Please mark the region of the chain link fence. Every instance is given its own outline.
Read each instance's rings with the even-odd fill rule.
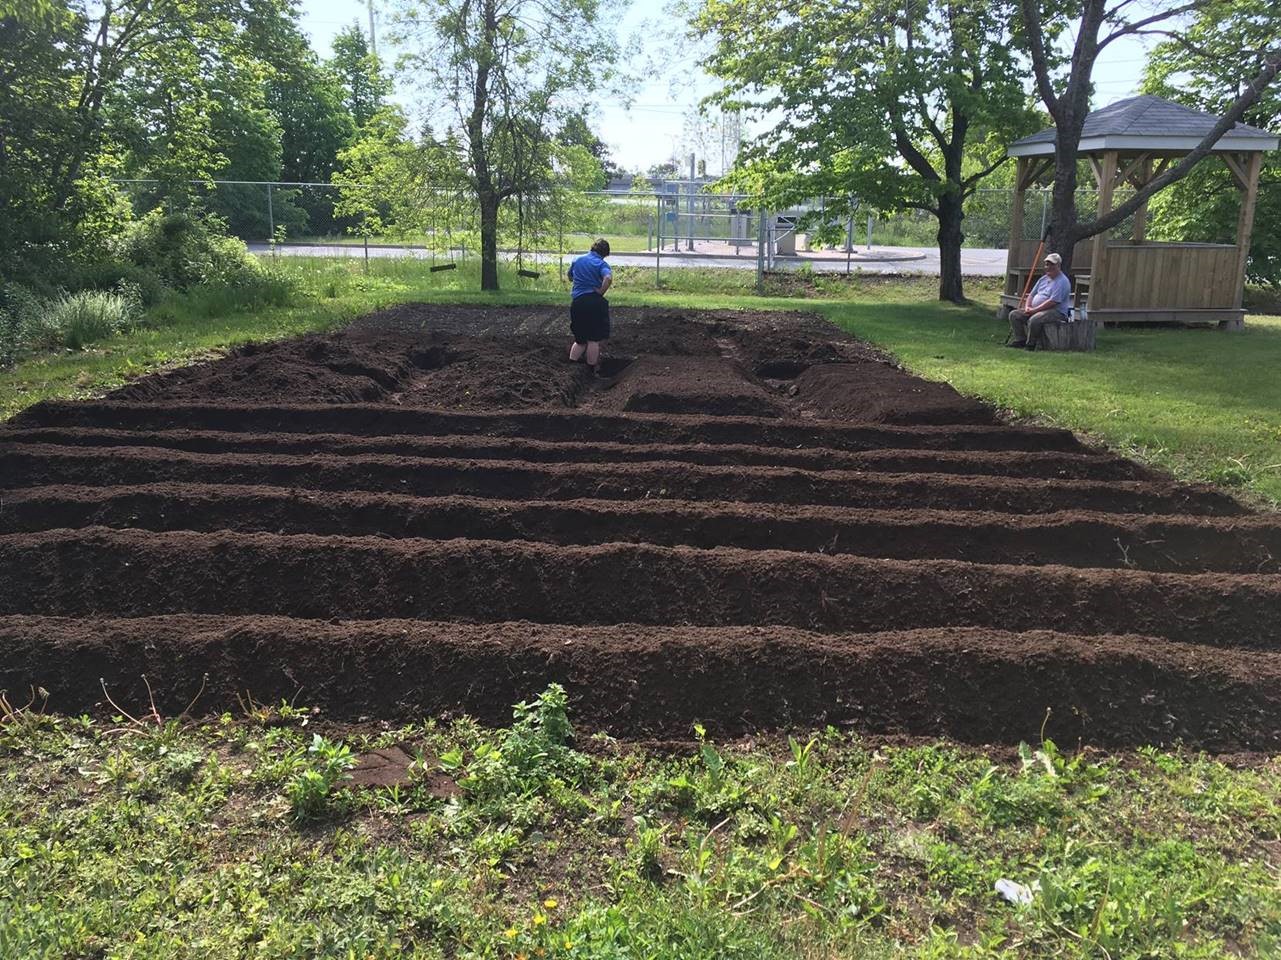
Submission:
[[[657,183],[651,191],[605,192],[566,192],[528,218],[523,239],[514,213],[508,210],[499,232],[513,248],[521,239],[530,252],[580,248],[582,238],[604,234],[632,252],[657,249],[660,236],[665,250],[685,249],[701,240],[751,246],[759,240],[756,207],[748,196],[708,191],[702,181],[669,181]],[[226,221],[232,234],[248,242],[345,243],[368,236],[371,241],[420,241],[423,246],[449,246],[445,239],[477,232],[475,202],[438,203],[436,223],[396,227],[380,216],[378,228],[366,231],[361,217],[341,212],[343,195],[360,191],[381,192],[381,188],[350,184],[218,180],[193,182],[188,187],[203,198],[208,208]],[[886,214],[869,208],[852,217],[824,217],[829,198],[821,198],[774,213],[790,223],[808,214],[810,222],[797,231],[805,236],[821,233],[842,238],[830,247],[848,244],[919,247],[935,245],[936,223],[929,212],[917,210]],[[966,246],[1003,249],[1008,243],[1013,194],[1006,189],[977,190],[966,203]],[[120,180],[139,214],[158,204],[171,187],[157,180]],[[1048,193],[1034,190],[1027,195],[1024,222],[1029,235],[1038,236],[1049,211]],[[1080,192],[1082,213],[1093,210],[1094,190]]]

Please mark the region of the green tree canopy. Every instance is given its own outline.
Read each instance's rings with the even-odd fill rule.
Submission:
[[[1218,0],[1204,8],[1187,29],[1160,42],[1153,50],[1144,73],[1144,91],[1221,115],[1240,93],[1242,75],[1251,75],[1261,68],[1261,53],[1281,35],[1281,7],[1271,0]],[[1241,195],[1225,166],[1209,159],[1196,166],[1187,177],[1152,199],[1149,234],[1158,239],[1235,243]],[[1274,151],[1264,154],[1247,275],[1252,282],[1281,286],[1281,153]],[[1274,84],[1243,114],[1242,122],[1273,131],[1281,131],[1281,90]]]
[[[768,209],[823,196],[830,198],[826,211],[835,217],[851,214],[858,203],[884,210],[922,208],[937,218],[941,260],[940,299],[963,299],[960,265],[965,200],[1004,158],[1004,144],[1038,126],[1023,89],[1028,73],[1012,41],[1018,23],[1014,0],[908,0],[705,0],[693,21],[694,30],[709,35],[714,45],[705,65],[725,86],[712,100],[728,109],[741,109],[773,123],[744,149],[726,183],[757,198]]]
[[[605,2],[595,0],[402,0],[397,19],[407,75],[421,80],[428,107],[449,118],[449,130],[465,148],[464,173],[471,195],[476,198],[480,241],[482,289],[498,289],[497,244],[500,215],[504,207],[529,208],[556,187],[556,135],[570,116],[581,111],[583,100],[607,78],[618,53]]]
[[[333,55],[325,65],[341,88],[346,109],[357,128],[363,128],[385,104],[392,89],[391,79],[383,71],[379,58],[370,51],[367,38],[358,25],[352,24],[339,32],[332,42]]]

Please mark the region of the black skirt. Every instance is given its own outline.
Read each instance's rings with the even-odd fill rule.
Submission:
[[[570,313],[571,329],[575,342],[582,343],[607,340],[610,335],[609,302],[602,294],[591,292],[572,299]]]

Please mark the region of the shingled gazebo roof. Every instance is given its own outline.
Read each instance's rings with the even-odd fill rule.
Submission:
[[[1109,150],[1127,151],[1186,152],[1195,148],[1219,120],[1218,116],[1150,95],[1143,95],[1118,101],[1088,114],[1084,124],[1080,146],[1081,153]],[[1214,145],[1215,152],[1250,152],[1277,149],[1280,138],[1268,131],[1238,123]],[[1009,156],[1044,156],[1054,153],[1056,132],[1053,127],[1012,142],[1008,149]]]

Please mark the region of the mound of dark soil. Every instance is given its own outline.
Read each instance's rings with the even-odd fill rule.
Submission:
[[[809,366],[795,378],[795,398],[806,410],[823,419],[842,419],[902,424],[993,423],[997,421],[991,407],[979,401],[961,396],[948,384],[922,380],[886,363],[865,362],[848,364],[820,364]]]

